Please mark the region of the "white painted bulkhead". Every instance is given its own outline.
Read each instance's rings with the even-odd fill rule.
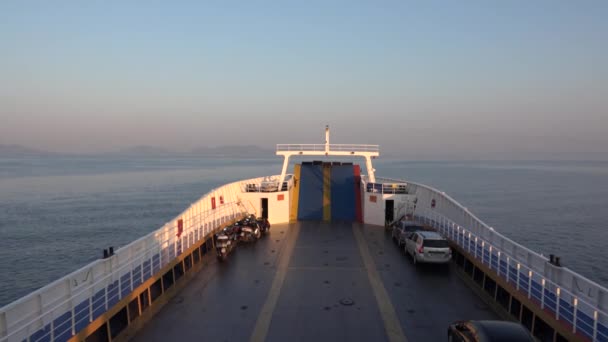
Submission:
[[[283,191],[281,192],[244,192],[240,194],[241,200],[248,212],[253,213],[259,218],[262,214],[262,198],[268,198],[268,219],[271,224],[289,223],[290,197],[290,191]]]
[[[407,213],[413,213],[413,207],[416,196],[408,194],[393,194],[369,193],[364,191],[362,193],[363,219],[365,224],[381,225],[385,225],[385,218],[386,200],[394,200],[394,217],[396,220]]]

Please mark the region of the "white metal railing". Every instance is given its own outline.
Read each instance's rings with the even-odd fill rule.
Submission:
[[[378,179],[376,179],[376,183],[365,183],[365,191],[369,193],[393,194],[407,194],[407,183],[392,183],[394,182],[388,183],[378,182]]]
[[[443,192],[421,184],[409,182],[410,191],[417,195],[417,206],[415,212],[415,218],[437,228],[441,233],[498,274],[539,305],[541,309],[548,310],[554,314],[556,319],[569,323],[573,333],[578,333],[592,340],[608,340],[608,289],[584,277],[565,267],[558,267],[549,263],[547,258],[515,242],[499,233],[484,223],[465,208]]]
[[[252,179],[242,183],[241,192],[268,192],[287,191],[293,186],[292,175],[288,175],[283,182],[283,184],[279,189],[279,183],[280,175],[275,175],[271,176],[263,177]]]
[[[363,152],[379,152],[379,145],[350,144],[329,144],[329,150],[331,151],[350,152],[354,151]],[[276,152],[295,151],[310,151],[321,152],[325,151],[326,145],[324,144],[276,144]]]
[[[31,340],[45,338],[52,341],[68,339],[98,317],[95,311],[105,312],[113,305],[184,251],[227,222],[240,216],[245,209],[239,198],[242,188],[250,179],[224,185],[207,193],[182,213],[159,229],[117,250],[113,256],[98,260],[31,293],[0,309],[0,342]],[[176,235],[180,219],[183,229],[180,236]]]

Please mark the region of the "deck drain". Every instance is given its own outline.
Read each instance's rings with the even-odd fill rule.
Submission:
[[[481,304],[477,303],[473,305],[478,309],[483,310],[488,310],[488,306],[484,304]]]
[[[245,310],[249,307],[246,305],[244,305],[240,307],[241,310]]]
[[[342,298],[339,302],[341,302],[339,303],[345,306],[351,306],[355,303],[354,302],[351,298],[345,297],[346,298]]]

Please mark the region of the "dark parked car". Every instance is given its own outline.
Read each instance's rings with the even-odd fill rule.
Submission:
[[[400,246],[405,243],[406,239],[407,239],[415,232],[424,230],[424,227],[418,223],[414,221],[398,221],[393,225],[392,234],[391,232],[392,237],[397,243]]]
[[[482,320],[478,321],[459,321],[450,325],[448,329],[448,341],[481,342],[532,342],[536,341],[530,332],[522,325],[516,322],[504,321]]]

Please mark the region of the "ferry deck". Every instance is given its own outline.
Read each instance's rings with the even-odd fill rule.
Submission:
[[[284,157],[281,174],[238,181],[214,188],[164,226],[117,250],[106,252],[103,257],[0,309],[0,342],[37,341],[147,341],[188,340],[232,341],[339,340],[439,341],[447,339],[447,326],[457,320],[503,319],[518,321],[542,341],[608,341],[608,289],[559,264],[557,259],[539,254],[504,236],[486,224],[446,193],[422,184],[377,177],[371,161],[380,155],[378,145],[330,144],[327,127],[325,144],[277,144],[277,154]],[[453,261],[445,265],[416,265],[392,239],[384,226],[407,216],[448,239]],[[215,258],[214,235],[249,214],[265,217],[272,225],[269,234],[253,243],[241,243],[222,263]],[[287,174],[290,157],[311,156],[324,160],[295,164],[293,174]],[[361,175],[359,164],[332,161],[344,157],[363,158],[367,175]]]
[[[382,227],[347,223],[300,222],[273,226],[270,234],[253,245],[240,246],[226,262],[212,262],[207,270],[196,275],[181,292],[158,313],[134,339],[134,341],[165,341],[177,338],[190,341],[263,341],[378,341],[387,340],[438,341],[447,339],[447,326],[454,321],[464,319],[498,319],[497,315],[458,277],[459,271],[452,265],[413,265],[412,261]]]

